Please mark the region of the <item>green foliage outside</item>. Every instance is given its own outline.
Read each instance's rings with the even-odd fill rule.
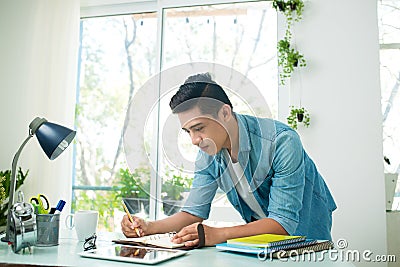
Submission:
[[[80,191],[76,190],[75,200],[72,204],[72,210],[98,210],[99,214],[98,228],[101,230],[114,231],[114,208],[118,208],[121,206],[121,202],[116,200],[114,191],[110,191],[90,190]]]
[[[122,198],[140,198],[149,199],[150,182],[150,167],[141,167],[132,172],[130,172],[128,168],[120,168],[115,180],[113,181],[113,185],[109,191],[99,190],[86,190],[84,191],[76,190],[75,200],[72,204],[72,210],[99,210],[99,228],[109,231],[114,231],[114,208],[122,210],[121,205]],[[183,198],[182,193],[187,191],[191,188],[192,180],[189,176],[183,175],[181,171],[175,172],[167,168],[165,173],[166,177],[163,182],[162,189],[163,199],[170,200],[182,200]]]
[[[120,169],[115,181],[116,185],[112,188],[117,191],[116,196],[119,200],[123,198],[148,198],[150,190],[150,167],[142,167],[136,169],[131,173],[128,168],[124,169],[122,168]]]
[[[187,176],[183,176],[181,170],[177,173],[172,172],[172,171],[167,168],[165,174],[169,179],[168,178],[163,180],[162,189],[163,199],[174,200],[182,200],[183,198],[182,193],[189,190],[190,188],[192,183],[192,179]]]
[[[116,208],[122,211],[121,200],[126,197],[148,198],[150,187],[150,167],[142,167],[137,169],[131,173],[128,168],[120,168],[112,187],[110,191],[98,190],[90,190],[80,191],[76,190],[75,200],[72,204],[72,210],[99,210],[99,223],[98,221],[99,228],[109,231],[114,231],[114,209]]]
[[[7,224],[7,217],[8,201],[7,199],[9,196],[11,174],[11,170],[7,170],[5,171],[0,171],[0,226],[3,226]],[[20,166],[19,168],[16,175],[16,190],[15,188],[16,192],[19,188],[24,182],[29,172],[29,170],[28,170],[24,173],[21,168]]]

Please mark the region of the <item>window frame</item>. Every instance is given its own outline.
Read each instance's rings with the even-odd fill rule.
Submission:
[[[81,14],[80,18],[83,19],[98,17],[120,15],[124,15],[154,12],[157,14],[156,59],[156,71],[162,71],[162,57],[164,41],[164,33],[165,9],[199,6],[215,5],[241,3],[262,2],[270,2],[273,0],[238,0],[234,1],[222,0],[173,0],[165,1],[143,0],[139,1],[131,0],[82,0],[80,8]],[[157,173],[159,170],[159,162],[161,155],[159,155],[159,141],[156,145],[152,146],[152,161],[157,163],[157,172],[152,169],[151,172],[150,195],[161,196],[161,179]],[[154,220],[158,218],[161,213],[162,203],[157,200],[158,198],[150,197],[150,202],[149,219]],[[113,189],[106,186],[78,186],[74,185],[75,178],[76,174],[74,165],[73,176],[72,194],[74,194],[74,190],[82,190],[109,191]],[[159,136],[160,131],[159,118],[157,116],[157,124],[156,135]],[[278,96],[278,113],[280,118],[279,109],[282,100]],[[79,93],[79,83],[77,86],[77,96]],[[279,20],[278,18],[278,33],[279,31]],[[160,92],[156,93],[160,96]]]

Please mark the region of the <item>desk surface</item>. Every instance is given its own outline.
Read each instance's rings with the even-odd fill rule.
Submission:
[[[101,267],[105,266],[125,267],[133,265],[144,266],[144,265],[112,261],[83,258],[76,254],[82,251],[82,243],[73,237],[61,236],[59,242],[59,246],[49,247],[33,247],[33,254],[14,254],[11,249],[5,242],[0,243],[0,266],[5,263],[12,264],[23,264],[47,266],[82,266],[86,267],[91,266]],[[246,265],[246,267],[260,266],[266,264],[269,266],[283,266],[287,267],[292,266],[307,266],[311,265],[315,266],[328,267],[338,266],[343,267],[354,267],[353,263],[349,262],[337,262],[331,261],[327,256],[323,262],[296,261],[289,258],[287,262],[275,259],[271,261],[267,258],[265,262],[261,261],[255,256],[250,256],[242,254],[234,254],[220,251],[212,247],[205,248],[189,251],[186,255],[161,263],[154,266],[176,266],[203,267],[205,264],[210,267],[214,267],[228,266],[233,267]],[[111,243],[112,238],[109,233],[105,234],[100,233],[98,238],[97,247],[113,244]]]

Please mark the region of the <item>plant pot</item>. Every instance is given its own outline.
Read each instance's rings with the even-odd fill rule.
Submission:
[[[297,3],[293,2],[290,2],[288,5],[291,11],[295,11],[297,7]]]
[[[282,1],[283,2],[279,1],[278,0],[277,4],[279,11],[284,12],[286,7],[286,4]]]
[[[168,216],[176,213],[180,211],[181,207],[182,207],[183,201],[179,200],[163,200],[163,206],[164,214]]]
[[[298,59],[296,59],[293,63],[294,68],[295,67],[298,67]]]
[[[297,114],[297,118],[298,122],[302,122],[304,118],[304,113],[297,113],[296,116]]]
[[[142,210],[147,214],[149,214],[149,199],[147,198],[123,198],[124,201],[128,209],[131,214],[135,214],[141,212]]]

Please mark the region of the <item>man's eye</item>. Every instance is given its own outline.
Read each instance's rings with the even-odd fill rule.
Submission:
[[[205,127],[198,127],[193,129],[196,131],[200,131]]]

